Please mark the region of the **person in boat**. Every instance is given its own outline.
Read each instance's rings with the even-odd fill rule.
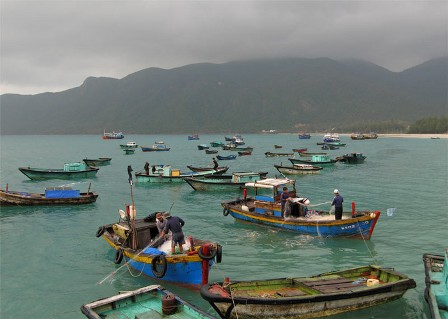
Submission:
[[[146,173],[146,175],[149,175],[149,164],[146,160],[145,166],[144,164],[144,169]]]
[[[285,215],[285,209],[286,203],[289,197],[289,192],[287,187],[283,187],[283,191],[280,196],[281,208],[281,214],[283,217],[287,217]]]
[[[164,220],[163,214],[160,212],[159,211],[156,215],[156,224],[159,234],[161,234],[166,225],[167,222],[165,218]]]
[[[167,221],[165,226],[160,236],[165,236],[165,234],[169,232],[170,230],[172,234],[171,249],[173,255],[175,252],[175,248],[176,244],[178,244],[180,253],[183,253],[183,246],[181,246],[185,243],[184,238],[184,234],[182,230],[182,228],[185,224],[185,222],[179,217],[170,215],[170,212],[165,212],[164,215]]]
[[[334,189],[334,197],[331,205],[335,207],[335,219],[338,220],[342,219],[343,205],[343,198],[339,193],[338,189]]]
[[[220,166],[219,165],[217,161],[216,158],[213,158],[213,166],[214,164],[213,169],[217,170],[216,169]]]

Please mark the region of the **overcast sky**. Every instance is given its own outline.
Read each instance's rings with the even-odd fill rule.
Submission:
[[[44,92],[56,92],[79,86],[88,76],[122,78],[127,75],[148,67],[173,68],[189,64],[205,62],[222,63],[235,60],[265,57],[327,57],[335,59],[352,58],[367,60],[393,71],[400,71],[437,57],[448,55],[448,1],[380,1],[339,1],[335,0],[287,1],[234,1],[104,0],[1,0],[1,71],[0,94],[7,93],[32,94]]]

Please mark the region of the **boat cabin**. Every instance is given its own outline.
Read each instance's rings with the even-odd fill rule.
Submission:
[[[161,164],[159,165],[152,165],[151,168],[152,166],[151,172],[154,174],[165,176],[180,176],[180,169],[174,169],[170,166],[172,165],[165,165]]]
[[[65,163],[64,166],[64,172],[69,172],[84,171],[90,168],[88,165],[83,162],[73,162],[71,163]]]
[[[324,155],[318,154],[320,155],[312,155],[312,157],[311,162],[315,162],[317,163],[322,162],[326,162],[331,161],[331,159],[329,155]]]

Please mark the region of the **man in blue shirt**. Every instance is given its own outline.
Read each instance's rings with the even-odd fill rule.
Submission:
[[[172,233],[172,235],[171,250],[173,255],[175,252],[175,247],[177,243],[179,246],[179,250],[182,254],[183,253],[183,249],[182,244],[184,244],[184,235],[182,229],[185,223],[180,217],[172,216],[171,217],[170,212],[165,212],[164,217],[167,221],[165,226],[161,234],[160,235],[162,238],[170,229]]]
[[[339,193],[338,189],[335,189],[334,192],[335,197],[334,198],[331,205],[334,205],[335,207],[335,219],[338,220],[342,219],[343,207],[342,202],[343,204],[343,198]]]

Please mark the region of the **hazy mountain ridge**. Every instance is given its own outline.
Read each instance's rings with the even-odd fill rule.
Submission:
[[[411,122],[424,117],[448,114],[447,96],[448,78],[448,57],[431,60],[399,73],[389,71],[372,63],[356,60],[337,61],[326,58],[312,59],[298,59],[294,58],[241,61],[218,64],[203,63],[189,65],[173,69],[148,68],[131,74],[121,79],[88,77],[80,87],[56,93],[45,93],[34,95],[21,95],[5,94],[1,96],[1,134],[98,134],[105,130],[122,130],[127,133],[243,132],[256,132],[266,129],[294,132],[303,125],[310,130],[331,127],[343,127],[355,122],[380,121],[391,119]]]

